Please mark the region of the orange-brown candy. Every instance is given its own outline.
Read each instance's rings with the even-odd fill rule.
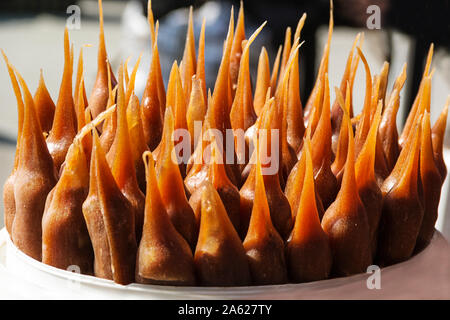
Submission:
[[[117,92],[117,120],[118,124],[114,141],[107,155],[107,159],[118,187],[129,202],[134,216],[136,240],[139,242],[141,237],[144,215],[145,197],[138,185],[134,163],[132,155],[130,135],[127,121],[124,86],[123,79],[123,68],[121,64],[119,71],[119,84]]]
[[[134,163],[137,180],[140,188],[143,193],[146,189],[145,176],[145,169],[144,164],[142,161],[142,154],[146,151],[148,151],[148,147],[145,141],[140,109],[139,101],[136,95],[133,94],[130,99],[127,109],[127,118],[130,138],[132,155]]]
[[[15,212],[16,212],[16,208],[14,192],[14,184],[17,167],[18,167],[20,150],[20,143],[22,135],[24,115],[24,105],[18,82],[17,81],[12,65],[9,63],[8,59],[2,49],[1,51],[3,56],[6,64],[13,88],[16,99],[17,104],[18,118],[18,128],[17,141],[14,162],[13,168],[3,187],[3,194],[4,216],[4,223],[7,231],[11,235]]]
[[[211,144],[211,158],[208,165],[209,166],[209,170],[207,174],[206,180],[210,181],[218,193],[229,217],[236,231],[240,232],[240,197],[239,190],[231,182],[226,173],[225,167],[222,161],[223,158],[215,140]],[[197,188],[191,196],[189,202],[194,211],[198,224],[200,223],[201,206],[202,188]]]
[[[299,69],[298,50],[294,58],[292,67],[290,71],[288,87],[288,96],[286,116],[287,126],[287,140],[292,149],[297,152],[301,148],[302,140],[304,135],[305,129],[304,124],[302,104],[300,99],[299,80]]]
[[[348,130],[348,152],[341,187],[335,201],[329,206],[324,215],[322,221],[322,227],[329,237],[333,259],[332,273],[339,276],[346,276],[358,273],[365,272],[367,267],[371,262],[371,248],[370,229],[366,211],[360,198],[356,187],[355,170],[355,160],[353,131],[350,125],[350,121],[347,120]],[[348,117],[346,110],[344,117]]]
[[[116,107],[105,120],[101,125],[102,129],[102,133],[100,137],[100,143],[103,150],[107,153],[110,149],[114,141],[117,128],[117,116]],[[111,86],[111,82],[112,81],[108,81],[108,99],[107,103],[106,110],[108,110],[116,103],[117,91],[117,85],[113,90]],[[110,80],[111,74],[108,68],[108,79]]]
[[[151,65],[141,103],[141,115],[146,142],[150,150],[154,150],[158,145],[161,139],[163,127],[162,113],[165,108],[165,94],[164,97],[164,103],[162,99],[159,88],[164,86],[160,81],[159,75],[160,73],[160,65],[157,41],[157,33],[153,42]]]
[[[368,135],[355,164],[355,174],[358,193],[366,212],[370,230],[372,255],[374,256],[376,251],[378,226],[381,214],[383,197],[379,186],[376,179],[375,170],[377,135],[378,127],[380,122],[382,106],[382,101],[380,100],[377,107]]]
[[[284,248],[284,242],[275,228],[272,223],[262,175],[260,158],[258,155],[255,177],[255,189],[254,204],[252,210],[248,231],[243,244],[248,259],[251,277],[254,285],[280,284],[287,282],[287,275]]]
[[[92,115],[95,119],[100,113],[106,109],[109,96],[108,92],[108,88],[110,85],[113,89],[116,86],[117,82],[114,76],[109,63],[108,60],[105,44],[104,30],[103,19],[103,13],[102,0],[98,0],[99,12],[99,22],[100,26],[99,37],[99,44],[97,60],[97,74],[95,82],[92,89],[88,104],[91,109]],[[111,74],[111,78],[108,77],[108,69]]]
[[[251,281],[248,263],[245,251],[240,239],[229,218],[217,192],[207,180],[202,187],[201,214],[200,231],[194,257],[194,261],[199,284],[206,286],[242,286],[249,285]]]
[[[36,110],[38,115],[42,130],[48,133],[51,129],[54,117],[55,111],[55,105],[46,87],[43,76],[43,72],[41,68],[39,84],[34,96],[34,102]]]
[[[283,239],[287,239],[292,229],[292,216],[289,202],[281,189],[278,170],[275,170],[275,173],[265,174],[263,177],[272,223]],[[253,165],[248,177],[244,184],[240,190],[241,200],[241,234],[246,235],[248,228],[252,210],[254,203],[255,195],[256,167]],[[259,131],[259,136],[265,138],[260,143],[261,148],[266,148],[265,153],[268,158],[267,165],[275,169],[280,166],[278,148],[274,155],[272,152],[272,128],[274,113],[277,113],[276,106],[271,106],[266,115],[262,128],[265,129],[264,135]]]
[[[322,96],[319,89],[320,87],[320,83],[323,82],[324,73],[328,73],[328,65],[330,48],[333,29],[334,28],[333,9],[332,4],[330,7],[330,11],[329,26],[327,42],[324,48],[323,56],[322,56],[316,81],[310,95],[304,108],[304,116],[305,126],[309,124],[309,119],[313,114],[313,110],[314,102],[317,98],[317,96]],[[314,133],[314,130],[311,131]]]
[[[78,61],[77,71],[75,84],[74,93],[74,105],[76,106],[80,105],[81,101],[79,101],[81,95],[81,98],[82,96],[84,106],[88,106],[88,101],[84,84],[84,82],[81,86],[81,84],[83,77],[84,68],[83,61],[84,61],[83,56],[83,47],[81,47],[80,50]],[[77,120],[80,116],[78,113],[78,109],[77,108],[75,109],[77,116]]]
[[[88,194],[89,182],[89,174],[88,163],[80,140],[75,140],[68,152],[66,161],[59,180],[48,196],[45,209],[42,220],[42,262],[49,265],[66,270],[69,266],[75,266],[79,267],[80,272],[84,274],[92,274],[94,257],[92,246],[82,211],[82,206]]]
[[[191,81],[196,71],[196,59],[195,44],[193,20],[193,9],[191,5],[189,12],[189,19],[185,45],[182,62],[180,65],[180,72],[182,84],[184,91],[184,96],[189,98],[191,93],[192,83]]]
[[[186,119],[191,142],[191,151],[195,151],[196,144],[201,137],[199,136],[195,137],[195,126],[196,122],[201,125],[201,124],[205,117],[206,111],[206,106],[202,89],[203,84],[201,78],[200,80],[196,74],[192,79],[192,85],[191,94],[187,110]]]
[[[331,250],[329,240],[327,235],[323,230],[320,223],[319,214],[316,203],[316,194],[314,184],[313,172],[309,137],[307,137],[306,146],[303,147],[305,156],[304,156],[306,164],[304,179],[298,207],[298,212],[295,217],[295,224],[287,244],[286,250],[287,266],[290,280],[294,282],[306,282],[320,280],[328,278],[331,270],[332,260]]]
[[[272,68],[272,73],[270,79],[270,88],[272,89],[272,93],[274,93],[276,89],[277,85],[277,84],[279,69],[280,62],[282,49],[282,45],[280,45],[278,49],[277,54],[275,58],[274,64]]]
[[[300,158],[296,164],[291,171],[286,183],[285,194],[290,204],[292,215],[294,222],[298,211],[300,203],[300,199],[299,195],[301,195],[303,187],[306,169],[306,154],[305,149],[302,148],[302,152],[300,154]],[[319,218],[322,219],[324,213],[324,209],[319,195],[316,189],[315,191],[315,202],[316,208],[318,212]],[[309,133],[306,133],[308,137]]]
[[[434,233],[434,227],[438,214],[438,208],[443,180],[438,169],[434,157],[431,136],[430,114],[425,111],[421,126],[420,156],[419,160],[420,184],[419,184],[422,195],[424,211],[424,215],[416,243],[416,248],[421,249],[428,245]]]
[[[53,159],[56,170],[59,172],[61,166],[65,159],[68,150],[77,132],[76,123],[74,120],[76,118],[72,93],[72,68],[68,34],[67,28],[66,27],[64,38],[64,70],[58,99],[56,107],[54,121],[50,132],[46,140],[49,151]]]
[[[92,154],[90,168],[90,175],[89,194],[82,207],[83,213],[94,250],[94,276],[113,280],[117,283],[122,284],[128,284],[134,281],[137,246],[135,232],[136,227],[131,204],[118,187],[106,160],[106,156],[100,144],[96,130],[93,130],[94,134]]]
[[[330,109],[330,102],[328,80],[328,75],[325,73],[325,80],[323,104],[320,118],[313,136],[311,140],[313,146],[312,155],[315,182],[320,198],[322,201],[324,209],[328,208],[335,199],[339,188],[336,178],[331,170],[331,132]]]
[[[434,157],[443,182],[447,175],[447,170],[446,165],[444,161],[443,154],[443,148],[444,138],[446,127],[448,113],[448,109],[450,102],[450,97],[448,97],[444,108],[439,117],[433,126],[432,131],[432,141]]]
[[[33,258],[40,261],[42,257],[42,216],[44,211],[45,203],[48,194],[56,182],[56,171],[50,154],[47,148],[39,121],[37,116],[32,97],[25,82],[19,73],[15,71],[21,85],[25,103],[24,116],[20,142],[20,146],[18,164],[15,174],[14,184],[15,212],[14,219],[12,223],[11,236],[13,243],[23,252]]]
[[[270,71],[269,60],[268,56],[267,51],[263,45],[259,56],[256,81],[254,97],[254,109],[257,116],[260,116],[266,100],[266,95],[267,91],[270,86]]]
[[[234,97],[238,84],[238,77],[241,72],[242,67],[240,67],[243,53],[243,47],[242,43],[245,39],[245,24],[243,2],[241,1],[238,15],[238,19],[236,25],[236,30],[235,30],[231,49],[230,56],[229,74],[230,78],[232,95]]]
[[[172,139],[174,131],[174,120],[172,112],[172,108],[166,108],[163,137],[159,155],[156,166],[157,177],[162,199],[168,215],[171,219],[172,223],[177,230],[186,240],[190,244],[191,248],[195,248],[198,232],[198,227],[194,212],[189,203],[185,195],[183,180],[177,162],[178,159],[175,153],[174,143]]]
[[[420,109],[420,99],[422,96],[426,79],[426,77],[430,76],[430,71],[433,53],[434,51],[434,45],[435,44],[431,43],[428,53],[421,82],[419,88],[412,106],[410,110],[402,132],[399,138],[399,143],[402,148],[408,138],[411,131],[414,127],[416,123],[418,117],[421,113],[419,109]]]
[[[201,82],[203,96],[205,105],[207,104],[207,92],[206,88],[205,71],[205,27],[206,21],[207,20],[203,19],[200,34],[198,48],[197,64],[196,65],[197,69],[196,70],[196,76]]]
[[[421,225],[424,213],[420,199],[418,189],[419,153],[421,130],[420,122],[422,117],[418,117],[415,127],[406,141],[395,167],[390,175],[385,181],[382,187],[384,198],[382,212],[379,227],[377,258],[380,265],[388,265],[400,262],[409,258],[413,252]]]
[[[193,255],[188,243],[178,232],[173,225],[163,204],[157,182],[153,159],[151,153],[147,152],[143,156],[147,158],[146,169],[147,188],[145,211],[143,234],[138,248],[136,264],[136,281],[139,283],[173,285],[195,285],[195,276]]]
[[[338,184],[341,185],[345,165],[347,157],[348,149],[348,129],[349,127],[347,121],[351,120],[347,117],[342,117],[341,121],[337,146],[335,158],[331,166],[331,170],[336,177]],[[348,114],[351,107],[351,95],[349,85],[347,85],[346,90],[345,102],[344,102],[341,91],[335,87],[336,95],[336,102],[338,107],[342,108],[341,105],[344,105]],[[344,113],[342,111],[342,116]]]
[[[341,94],[345,95],[347,90],[347,86],[349,86],[351,96],[353,89],[353,85],[359,61],[359,55],[357,54],[353,56],[357,42],[361,39],[361,33],[358,33],[354,41],[351,49],[348,56],[344,73],[341,80],[340,89]],[[336,97],[336,99],[332,106],[331,111],[332,139],[332,149],[334,154],[336,154],[338,148],[339,140],[341,137],[340,132],[342,129],[341,123],[343,118],[343,112]],[[348,111],[351,118],[353,114],[353,107],[350,100],[350,107]],[[345,138],[347,135],[345,133]]]

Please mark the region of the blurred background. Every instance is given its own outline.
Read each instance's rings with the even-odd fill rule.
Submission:
[[[450,92],[450,24],[448,19],[450,8],[448,0],[428,1],[385,0],[334,0],[335,26],[331,46],[329,69],[330,87],[339,86],[349,50],[357,33],[362,31],[366,34],[363,49],[373,74],[380,72],[384,60],[390,63],[388,91],[403,65],[407,61],[407,81],[401,95],[401,104],[397,122],[400,131],[418,88],[424,65],[424,59],[432,41],[436,46],[432,65],[436,70],[433,78],[431,100],[431,121],[436,120]],[[32,91],[36,90],[41,68],[51,96],[56,101],[63,70],[63,39],[64,27],[74,12],[72,5],[77,5],[81,12],[79,28],[69,30],[70,40],[75,46],[75,63],[80,47],[86,44],[93,45],[84,49],[85,82],[88,94],[95,79],[98,38],[98,6],[96,0],[1,0],[0,5],[0,46],[24,77]],[[328,32],[329,0],[262,1],[245,0],[244,4],[246,33],[247,37],[264,21],[268,23],[251,47],[251,65],[254,84],[258,58],[262,44],[268,50],[271,66],[279,45],[283,43],[285,30],[289,26],[295,31],[298,20],[305,11],[308,16],[301,36],[305,43],[300,50],[301,96],[304,104],[312,88]],[[155,17],[160,23],[158,46],[160,51],[163,76],[166,83],[173,60],[181,60],[186,32],[189,6],[194,6],[194,32],[198,41],[202,19],[206,18],[206,79],[208,88],[212,88],[220,61],[223,42],[225,38],[232,4],[236,19],[240,1],[174,0],[153,0],[152,5]],[[140,53],[144,53],[137,77],[136,90],[138,95],[142,95],[150,60],[150,34],[146,16],[147,0],[103,0],[107,52],[114,70],[118,69],[119,63],[130,57],[130,71]],[[0,182],[5,181],[12,168],[17,132],[16,103],[5,64],[0,62],[0,99],[1,103],[0,140]],[[447,178],[442,193],[437,228],[450,238],[450,204],[446,204],[450,192]],[[361,110],[365,92],[365,75],[360,63],[355,82],[353,102],[357,113]],[[369,30],[367,20],[374,12],[367,12],[367,8],[372,5],[379,7],[380,29]],[[3,227],[3,201],[0,203],[0,227]],[[449,133],[447,129],[446,145],[450,144]],[[334,101],[334,89],[330,93]]]

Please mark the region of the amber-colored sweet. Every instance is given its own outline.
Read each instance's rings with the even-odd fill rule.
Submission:
[[[141,236],[144,217],[145,196],[139,188],[135,169],[135,165],[132,156],[131,144],[127,119],[124,88],[123,67],[121,64],[119,71],[119,84],[117,92],[117,120],[118,124],[114,141],[106,157],[111,168],[113,175],[118,187],[131,205],[132,212],[134,216],[136,240],[139,242]]]
[[[309,137],[307,137],[304,154],[306,165],[302,188],[294,226],[286,247],[286,254],[289,279],[294,282],[306,282],[320,280],[328,278],[331,270],[332,262],[332,255],[329,240],[320,223],[319,214],[316,203],[316,193],[314,183],[311,153],[311,149]]]
[[[164,91],[164,85],[160,77],[160,65],[157,41],[157,29],[153,43],[152,50],[152,57],[147,81],[141,102],[141,115],[146,142],[150,150],[154,150],[161,140],[163,125],[162,113],[165,108],[165,92],[164,95],[164,102],[161,96],[160,89],[161,85]]]
[[[287,275],[284,248],[284,241],[272,224],[271,217],[263,180],[260,157],[258,154],[255,176],[255,196],[248,230],[243,245],[248,259],[251,277],[253,284],[257,285],[276,284],[285,283],[287,280]]]
[[[19,161],[20,149],[20,143],[22,135],[24,115],[24,105],[18,82],[14,73],[13,67],[10,63],[3,50],[1,50],[3,56],[6,64],[12,85],[14,92],[17,104],[18,120],[18,128],[17,141],[13,167],[11,172],[4,184],[3,189],[4,220],[4,222],[6,229],[10,236],[12,233],[12,226],[16,209],[15,199],[14,192],[14,183],[17,169]]]
[[[277,52],[272,70],[272,73],[270,79],[270,86],[272,89],[272,93],[276,92],[275,91],[278,78],[279,68],[281,56],[281,54],[283,46],[281,45],[280,45]]]
[[[211,158],[208,162],[208,170],[206,178],[214,187],[218,193],[229,217],[236,231],[240,233],[240,196],[239,191],[233,183],[231,182],[226,173],[225,167],[222,161],[223,157],[217,145],[217,143],[214,139],[211,148]],[[189,199],[189,203],[193,209],[198,223],[200,223],[201,207],[202,188],[197,188]]]
[[[90,168],[90,176],[89,193],[82,207],[83,213],[94,250],[94,276],[113,280],[120,284],[128,284],[134,281],[137,245],[135,231],[136,227],[134,214],[130,203],[120,190],[107,163],[105,154],[101,147],[97,133],[93,130],[94,134],[92,154]]]
[[[65,159],[68,150],[77,132],[76,123],[74,120],[76,117],[72,93],[72,70],[71,57],[69,45],[68,31],[66,27],[64,37],[64,70],[59,94],[55,111],[55,115],[52,127],[46,140],[49,151],[53,159],[56,170],[59,172],[61,166]]]
[[[156,164],[156,168],[158,183],[164,205],[168,215],[177,231],[183,236],[192,248],[195,248],[198,232],[198,225],[193,210],[189,204],[184,189],[183,180],[177,162],[177,157],[175,153],[173,138],[174,126],[174,120],[172,112],[172,108],[167,107],[164,122],[164,129],[160,153]]]
[[[362,148],[356,160],[355,167],[355,171],[356,185],[360,199],[365,209],[367,216],[370,232],[372,255],[374,256],[376,251],[378,227],[381,214],[383,197],[375,175],[377,134],[381,116],[382,106],[382,100],[380,100],[377,107],[368,135]]]
[[[16,247],[26,254],[35,259],[41,261],[42,255],[42,217],[47,196],[50,191],[56,183],[56,170],[44,139],[31,94],[25,82],[16,69],[15,71],[22,89],[24,100],[24,116],[20,141],[19,158],[14,180],[14,197],[16,209],[12,223],[11,234],[11,238]]]
[[[116,133],[117,127],[117,113],[115,108],[104,121],[102,127],[102,133],[100,137],[100,143],[103,150],[107,153],[110,149],[114,141]],[[108,99],[107,103],[106,110],[110,109],[116,103],[117,85],[113,90],[110,85],[108,85]],[[108,71],[108,80],[111,75],[110,71]]]
[[[49,265],[66,270],[70,267],[77,266],[82,274],[92,274],[94,257],[92,246],[82,211],[82,206],[87,196],[89,187],[89,173],[88,162],[81,141],[76,139],[69,149],[64,167],[59,180],[47,197],[46,206],[42,220],[42,262]]]
[[[363,34],[358,33],[354,41],[351,49],[348,56],[344,73],[341,80],[340,87],[340,91],[343,96],[345,95],[347,90],[347,85],[350,90],[350,97],[352,96],[354,80],[356,75],[356,71],[359,63],[359,56],[356,52],[354,55],[356,45],[360,40],[360,47],[362,44],[363,38]],[[340,132],[342,129],[341,123],[343,118],[343,112],[341,108],[337,99],[336,99],[332,106],[331,111],[332,140],[332,149],[334,154],[338,153],[337,152],[339,141],[341,138]],[[350,98],[350,106],[348,111],[351,118],[353,114],[352,98]],[[346,140],[347,135],[348,134],[344,134]]]
[[[206,286],[242,286],[249,285],[251,281],[249,268],[245,250],[239,237],[230,220],[217,192],[211,184],[206,181],[202,187],[201,213],[200,228],[199,235],[194,257],[194,261],[199,284]]]
[[[46,87],[43,76],[43,72],[41,68],[40,77],[38,87],[33,98],[37,114],[38,115],[40,124],[43,131],[48,133],[51,129],[54,117],[55,111],[55,105]]]
[[[127,118],[129,131],[130,141],[133,141],[130,145],[138,184],[142,192],[145,192],[146,188],[145,177],[145,169],[144,164],[142,161],[142,154],[146,151],[148,151],[148,147],[145,141],[140,109],[139,101],[136,95],[132,93],[127,109]]]
[[[232,93],[233,98],[237,89],[239,73],[240,73],[242,69],[240,66],[243,53],[243,47],[242,43],[245,39],[245,27],[243,1],[241,1],[238,15],[238,19],[236,25],[236,30],[235,30],[231,49],[230,56],[229,74],[230,78]]]
[[[287,239],[291,231],[293,222],[290,205],[280,186],[279,171],[275,169],[275,173],[265,174],[263,177],[272,223],[283,239]],[[240,190],[241,200],[241,234],[246,234],[248,230],[251,214],[255,199],[256,166],[253,166],[247,179]],[[276,168],[280,165],[278,152],[272,153],[272,129],[274,114],[277,112],[275,104],[269,107],[269,108],[261,128],[265,129],[265,139],[261,143],[261,148],[266,148],[265,153],[268,158],[267,165]],[[261,132],[258,134],[261,136]]]
[[[310,116],[313,115],[314,103],[318,96],[322,96],[319,89],[324,76],[328,71],[328,65],[330,48],[333,29],[334,28],[333,9],[332,3],[331,2],[330,9],[329,28],[327,42],[324,48],[323,55],[321,60],[317,77],[313,88],[305,106],[304,107],[304,116],[305,126],[308,125]],[[314,133],[314,130],[311,131]]]
[[[88,100],[84,83],[81,85],[82,80],[84,76],[83,77],[84,69],[83,48],[82,46],[80,49],[78,60],[77,70],[75,83],[74,94],[74,99],[75,111],[78,119],[79,116],[77,106],[82,102],[78,100],[81,95],[82,97],[84,106],[88,106]]]
[[[91,109],[91,111],[93,118],[96,118],[100,113],[106,109],[109,96],[108,92],[108,88],[110,85],[113,89],[116,86],[117,82],[111,70],[111,67],[108,60],[105,44],[102,0],[98,0],[99,12],[99,22],[100,26],[99,37],[99,43],[97,61],[97,74],[95,82],[91,91],[88,104]],[[108,69],[111,74],[111,78],[108,78]]]
[[[402,132],[399,138],[399,143],[401,147],[403,147],[411,131],[414,127],[416,123],[417,118],[420,113],[419,109],[420,99],[422,95],[425,79],[428,76],[430,76],[430,71],[433,53],[434,51],[434,45],[435,44],[431,43],[428,53],[421,82],[416,96],[407,118]]]
[[[267,90],[270,86],[270,71],[269,60],[268,56],[267,51],[264,46],[262,46],[258,62],[257,74],[256,81],[254,97],[254,109],[257,116],[260,116],[265,103]]]
[[[388,265],[406,260],[412,255],[421,225],[424,213],[422,205],[419,197],[418,186],[419,162],[419,153],[421,130],[421,117],[418,117],[416,124],[411,132],[411,136],[406,141],[395,167],[390,175],[385,181],[382,187],[384,198],[381,218],[379,228],[379,236],[377,254],[377,259],[380,265]]]
[[[447,120],[448,113],[448,109],[450,102],[450,97],[448,97],[444,108],[439,117],[435,123],[432,128],[432,141],[434,157],[436,164],[441,175],[442,180],[446,179],[447,174],[447,170],[445,162],[443,156],[443,150],[444,138]]]
[[[348,131],[348,149],[346,162],[341,187],[335,201],[326,210],[322,220],[322,227],[329,237],[333,259],[332,273],[339,276],[346,276],[357,273],[365,272],[367,267],[371,262],[371,246],[370,229],[366,211],[358,193],[356,186],[355,171],[355,160],[353,131],[350,125],[350,121],[347,118]],[[344,117],[348,117],[346,111]]]
[[[186,37],[186,41],[183,56],[182,62],[180,65],[180,73],[182,84],[184,91],[184,95],[187,99],[190,97],[192,85],[191,81],[196,72],[196,59],[195,44],[193,20],[193,9],[191,5],[189,12],[188,28]]]
[[[191,142],[191,151],[194,151],[199,139],[201,139],[201,136],[195,136],[195,127],[196,121],[200,128],[203,120],[204,120],[206,113],[206,107],[203,90],[203,84],[201,78],[200,80],[196,74],[192,79],[192,85],[191,94],[187,110],[186,119]]]
[[[143,233],[138,249],[136,261],[136,281],[139,283],[173,285],[195,285],[195,276],[193,255],[188,243],[178,232],[173,225],[164,206],[158,186],[152,154],[147,152],[143,154],[146,167],[147,190]]]
[[[330,99],[329,92],[328,75],[325,73],[325,80],[323,104],[318,124],[311,141],[314,147],[312,151],[312,157],[314,173],[314,177],[320,198],[322,201],[324,209],[328,208],[335,199],[339,188],[336,178],[331,170],[331,132],[330,109]]]
[[[435,231],[434,227],[438,214],[438,208],[443,180],[438,169],[434,157],[431,136],[430,114],[426,111],[422,120],[420,148],[419,168],[420,174],[420,181],[419,185],[423,200],[424,214],[419,233],[417,237],[416,246],[417,249],[421,249],[427,246],[431,239]]]

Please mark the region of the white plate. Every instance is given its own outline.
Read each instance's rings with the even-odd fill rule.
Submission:
[[[24,254],[13,245],[5,229],[0,231],[0,298],[53,299],[450,299],[450,246],[440,233],[436,231],[431,243],[425,250],[405,262],[381,269],[381,289],[368,289],[367,283],[371,273],[355,275],[350,277],[333,279],[301,284],[291,284],[267,286],[233,287],[226,288],[220,287],[207,288],[203,287],[179,287],[133,284],[125,286],[119,285],[111,281],[90,276],[75,274],[46,265],[31,258]]]

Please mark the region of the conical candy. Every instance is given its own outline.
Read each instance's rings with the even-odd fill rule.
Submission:
[[[130,101],[127,108],[127,117],[130,139],[134,143],[130,143],[134,165],[138,184],[142,192],[145,192],[146,188],[145,179],[145,169],[144,165],[142,161],[142,154],[146,151],[148,151],[148,147],[145,141],[140,109],[139,101],[136,95],[132,94]]]
[[[134,281],[137,245],[136,243],[134,214],[130,203],[122,193],[117,185],[106,160],[105,154],[101,147],[97,133],[93,130],[94,134],[92,155],[90,169],[90,177],[89,194],[82,207],[83,213],[92,243],[94,252],[94,275],[98,277],[114,280],[117,284],[128,284]]]
[[[195,137],[195,127],[196,121],[200,126],[205,117],[206,111],[206,107],[202,86],[202,80],[198,79],[196,74],[192,79],[192,88],[189,103],[187,110],[186,119],[191,142],[191,151],[195,150],[197,140],[202,137]]]
[[[89,182],[89,174],[88,163],[80,139],[76,139],[69,149],[64,167],[59,180],[48,196],[42,222],[42,262],[49,265],[66,270],[72,266],[78,266],[82,274],[92,274],[94,257],[92,246],[82,211],[82,206],[88,194]]]
[[[196,71],[196,60],[195,43],[193,21],[193,9],[191,5],[189,12],[189,17],[188,28],[186,38],[186,42],[184,51],[183,55],[182,64],[180,64],[180,69],[181,79],[184,91],[184,97],[190,97],[191,92],[192,84],[191,80]]]
[[[353,132],[349,122],[347,119],[348,131],[348,151],[344,174],[341,187],[335,201],[329,206],[324,215],[321,223],[324,230],[329,237],[333,259],[332,273],[339,276],[346,276],[357,273],[365,272],[367,267],[371,262],[371,248],[370,229],[368,221],[367,214],[357,191],[354,166],[355,162]],[[344,117],[349,117],[346,112]]]
[[[245,250],[237,233],[228,217],[228,216],[218,194],[214,188],[209,182],[205,182],[202,193],[201,208],[201,218],[199,235],[194,257],[194,260],[199,283],[205,286],[242,286],[249,285],[251,281],[248,263]]]
[[[377,254],[378,262],[382,265],[388,265],[406,260],[412,255],[421,225],[424,213],[422,205],[419,198],[418,186],[419,154],[419,143],[421,134],[420,117],[419,117],[410,137],[406,141],[395,167],[390,175],[385,181],[382,187],[384,197],[382,213],[379,226],[379,234]]]
[[[433,53],[434,51],[434,46],[433,42],[430,46],[427,57],[421,82],[417,94],[409,112],[407,119],[402,132],[399,138],[399,143],[401,147],[403,147],[411,131],[414,127],[416,123],[418,116],[420,116],[419,106],[420,102],[420,99],[422,95],[424,84],[426,77],[430,76],[430,71]]]
[[[99,37],[99,42],[97,68],[97,74],[95,82],[92,89],[88,104],[91,109],[92,114],[93,118],[96,118],[98,114],[99,114],[106,109],[109,95],[108,94],[108,86],[115,87],[117,83],[111,69],[108,59],[105,44],[104,30],[103,19],[103,13],[102,0],[98,0],[99,12],[99,22],[100,26]],[[108,69],[111,73],[111,79],[108,78]]]
[[[206,178],[214,187],[218,193],[229,217],[236,231],[240,232],[240,195],[238,189],[232,183],[226,174],[225,167],[222,161],[223,158],[215,140],[212,141],[211,148],[211,158],[209,162],[209,170]],[[198,223],[200,222],[201,206],[202,188],[199,188],[190,196],[189,203],[193,209]]]
[[[229,74],[231,83],[232,94],[233,98],[237,89],[239,73],[241,73],[242,66],[240,68],[243,51],[243,47],[242,43],[245,39],[245,29],[243,1],[241,1],[238,15],[238,19],[236,24],[236,28],[231,49],[230,56]]]
[[[338,190],[338,186],[336,178],[331,170],[331,132],[330,109],[330,104],[328,80],[328,75],[325,73],[325,82],[323,104],[319,122],[312,138],[312,144],[314,147],[312,151],[312,157],[315,183],[322,201],[324,209],[328,208],[335,198]]]
[[[257,285],[276,284],[285,283],[287,279],[286,265],[284,251],[284,242],[275,228],[272,223],[262,175],[260,156],[257,156],[257,161],[255,177],[255,191],[254,204],[252,210],[249,227],[243,245],[246,252],[249,264],[250,272],[253,284]],[[257,151],[259,154],[259,147]]]
[[[4,222],[6,229],[11,237],[12,231],[12,226],[16,209],[15,199],[14,192],[14,183],[17,169],[19,161],[20,149],[20,144],[22,135],[24,115],[24,105],[18,82],[14,73],[13,66],[9,62],[3,50],[1,50],[3,56],[6,64],[13,88],[17,104],[18,120],[18,128],[17,141],[14,162],[13,168],[10,175],[5,182],[3,189],[4,220]]]
[[[417,239],[416,248],[419,249],[424,248],[430,241],[435,231],[434,227],[438,214],[438,210],[441,188],[443,180],[438,169],[434,158],[431,138],[430,117],[430,113],[426,112],[425,113],[422,120],[420,148],[419,168],[420,172],[420,189],[423,195],[422,198],[423,199],[424,215]]]
[[[51,129],[54,117],[55,110],[55,106],[53,101],[46,87],[43,76],[43,72],[41,69],[39,84],[34,96],[34,102],[37,114],[38,114],[40,124],[43,131],[48,133]]]
[[[141,237],[144,215],[145,197],[138,185],[135,168],[135,164],[132,157],[131,144],[127,120],[123,76],[123,68],[121,64],[119,71],[119,82],[117,98],[117,120],[118,124],[114,141],[107,155],[107,159],[112,169],[112,173],[119,189],[131,204],[131,208],[134,216],[136,240],[139,241]]]
[[[310,95],[304,108],[304,115],[305,127],[309,122],[309,118],[312,114],[314,100],[318,97],[316,95],[321,96],[319,88],[320,86],[320,82],[323,82],[324,73],[328,73],[328,65],[331,40],[332,35],[334,26],[333,11],[333,6],[331,1],[330,5],[330,9],[329,26],[327,42],[324,48],[323,56],[322,56],[317,77],[316,81]],[[314,130],[311,131],[314,133]]]
[[[354,81],[359,61],[359,55],[354,53],[356,45],[361,38],[362,38],[360,33],[358,33],[354,41],[351,49],[348,56],[344,73],[341,80],[340,89],[341,94],[344,95],[346,94],[347,86],[349,86],[350,92],[350,98],[352,95]],[[341,124],[343,117],[343,112],[341,108],[337,99],[336,99],[332,106],[331,113],[331,122],[333,135],[332,136],[332,149],[334,154],[337,154],[338,142],[341,136],[339,131],[343,129],[342,128]],[[350,107],[348,111],[351,118],[353,114],[353,109],[351,101],[351,97],[350,100]]]
[[[160,86],[163,86],[159,79],[160,69],[159,55],[157,41],[157,29],[156,31],[155,39],[153,43],[151,65],[141,103],[141,115],[146,142],[150,150],[154,150],[161,140],[163,123],[162,117],[162,113],[165,108],[165,95],[164,98],[164,103],[163,103],[160,92]]]
[[[289,202],[283,192],[280,185],[278,169],[280,164],[279,159],[278,148],[272,149],[272,144],[279,141],[273,141],[272,136],[274,132],[271,126],[274,122],[273,119],[274,115],[277,111],[276,106],[272,106],[267,113],[262,126],[263,130],[258,133],[261,140],[260,147],[264,150],[266,158],[264,163],[272,169],[268,172],[263,177],[272,223],[283,239],[287,239],[291,231],[292,225],[292,216]],[[253,165],[250,173],[242,188],[240,189],[241,201],[241,234],[246,234],[248,229],[255,196],[256,167]]]
[[[174,121],[171,108],[166,108],[163,137],[160,152],[156,166],[159,187],[164,205],[168,215],[177,230],[194,249],[197,238],[198,232],[198,227],[193,210],[189,204],[184,189],[183,180],[177,162],[177,157],[175,153],[173,138],[174,128]]]
[[[372,254],[375,255],[377,240],[377,234],[379,222],[381,214],[383,196],[377,182],[375,172],[377,133],[381,115],[382,105],[382,100],[380,100],[377,107],[367,138],[355,163],[355,170],[356,184],[359,196],[365,208],[369,225],[370,231]]]
[[[73,122],[76,118],[72,93],[72,68],[69,44],[68,32],[66,27],[64,38],[64,54],[65,58],[63,78],[62,78],[60,90],[55,112],[55,116],[51,130],[46,140],[49,151],[53,159],[56,170],[59,172],[61,166],[65,159],[68,150],[77,132],[76,123]]]
[[[143,234],[138,249],[136,265],[136,281],[139,283],[172,285],[195,285],[195,276],[193,258],[192,252],[187,242],[176,230],[170,220],[162,201],[156,178],[153,159],[151,153],[147,152],[143,154],[146,167],[147,188]]]
[[[442,112],[432,128],[432,141],[434,157],[439,171],[441,175],[442,180],[446,179],[447,174],[447,170],[443,156],[443,148],[444,138],[446,127],[448,113],[448,109],[450,102],[450,97],[448,97],[444,108]]]
[[[25,82],[19,73],[16,71],[23,93],[25,105],[23,122],[20,143],[19,157],[14,182],[15,213],[11,231],[11,237],[14,244],[23,252],[33,258],[40,261],[42,257],[42,217],[47,196],[50,191],[56,183],[56,171],[51,157],[44,139],[32,97]]]
[[[297,213],[293,230],[287,244],[286,250],[286,254],[289,277],[292,282],[306,282],[324,279],[328,278],[331,270],[332,261],[332,257],[329,240],[327,235],[322,229],[316,204],[316,194],[314,184],[312,163],[309,137],[307,137],[306,146],[304,144],[306,162],[305,175]]]
[[[270,71],[269,60],[268,56],[267,51],[263,45],[259,56],[256,81],[254,97],[254,109],[257,116],[260,116],[266,100],[266,94],[267,90],[270,86]]]

